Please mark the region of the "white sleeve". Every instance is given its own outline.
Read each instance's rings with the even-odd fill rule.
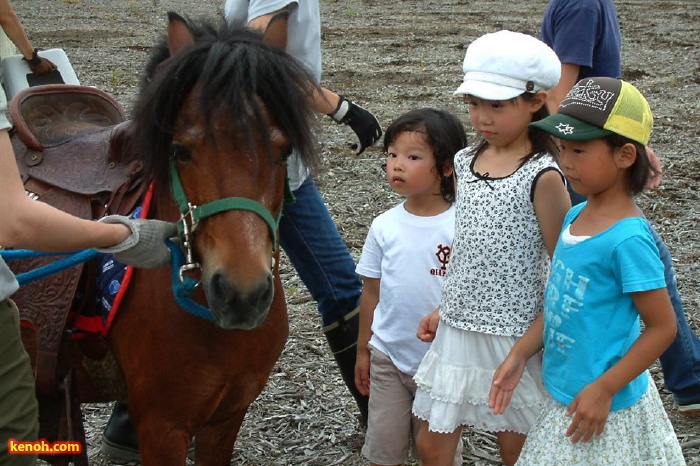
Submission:
[[[381,244],[377,236],[376,222],[373,222],[371,226],[364,244],[361,256],[356,268],[356,271],[359,275],[371,278],[381,278],[381,264],[383,253]]]

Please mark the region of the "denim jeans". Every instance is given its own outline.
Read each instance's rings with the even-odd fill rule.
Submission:
[[[317,303],[324,327],[343,319],[344,315],[352,311],[358,306],[363,284],[355,271],[355,263],[336,227],[324,202],[318,191],[313,179],[309,177],[294,193],[297,202],[285,204],[280,224],[280,243],[300,277]]]
[[[700,402],[700,341],[688,324],[685,316],[684,309],[677,286],[676,275],[672,263],[669,249],[653,227],[651,229],[663,264],[668,293],[672,303],[677,322],[677,336],[669,347],[660,357],[660,361],[666,386],[672,393],[676,402],[683,403]]]

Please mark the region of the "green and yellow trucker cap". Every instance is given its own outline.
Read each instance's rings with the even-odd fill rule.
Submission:
[[[544,131],[558,138],[566,140],[582,141],[605,137],[614,133],[647,145],[650,138],[653,120],[648,102],[634,86],[622,80],[603,77],[584,78],[571,89],[562,102],[556,114],[530,124],[531,127]]]

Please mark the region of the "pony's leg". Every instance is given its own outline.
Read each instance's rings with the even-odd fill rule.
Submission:
[[[189,448],[191,437],[185,432],[181,432],[168,429],[161,424],[155,423],[150,426],[139,430],[139,454],[142,466],[169,466],[184,465],[187,461],[187,449]]]
[[[147,419],[143,418],[137,428],[139,436],[139,449],[140,461],[142,466],[184,466],[186,463],[187,451],[191,441],[192,435],[184,430],[175,427],[168,423],[158,419]]]
[[[219,416],[219,420],[211,420],[197,431],[195,437],[195,464],[198,466],[230,466],[234,445],[247,410],[247,406],[245,409],[231,413],[228,412],[226,416]]]

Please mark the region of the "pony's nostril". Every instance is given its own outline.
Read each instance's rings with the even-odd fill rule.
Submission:
[[[212,277],[210,285],[213,296],[217,297],[219,300],[226,301],[230,300],[231,296],[234,292],[231,287],[225,275],[221,272],[215,272]]]
[[[249,297],[251,305],[260,309],[267,308],[271,303],[274,296],[274,290],[272,274],[268,274],[263,281],[255,291],[251,293]]]
[[[274,294],[274,285],[272,273],[267,273],[257,286],[252,286],[247,292],[238,288],[230,282],[227,275],[222,271],[217,271],[212,276],[209,285],[209,290],[214,301],[221,304],[226,308],[235,308],[241,305],[258,311],[265,310],[271,305]]]

